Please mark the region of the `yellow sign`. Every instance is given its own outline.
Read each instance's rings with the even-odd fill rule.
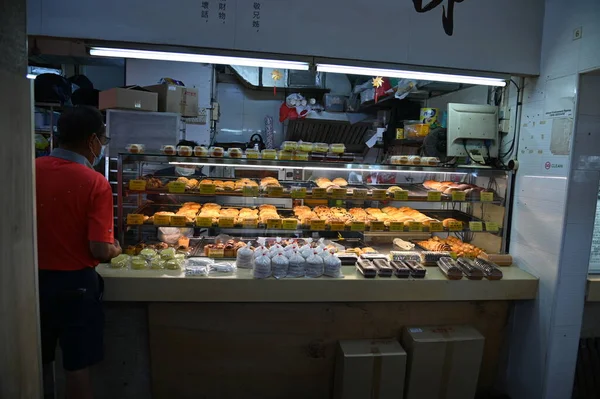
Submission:
[[[208,252],[208,256],[212,258],[223,258],[224,256],[224,248],[209,248]]]
[[[216,191],[216,187],[215,184],[200,184],[199,186],[199,190],[200,194],[207,195],[214,195]]]
[[[267,187],[267,195],[270,197],[282,197],[283,195],[283,187],[279,186],[271,186]]]
[[[232,217],[220,217],[218,222],[218,226],[222,228],[230,228],[234,227],[234,218]]]
[[[243,227],[246,228],[257,228],[258,222],[259,221],[255,218],[247,218],[243,220]]]
[[[353,221],[351,224],[351,231],[365,231],[365,222],[363,222]]]
[[[345,229],[345,223],[343,222],[331,222],[330,227],[331,231],[344,231]]]
[[[196,226],[201,227],[211,227],[213,222],[213,218],[211,217],[197,217],[196,220]]]
[[[371,223],[370,230],[373,231],[381,231],[385,230],[385,225],[383,221],[372,221]]]
[[[434,202],[440,202],[442,197],[441,192],[431,191],[429,191],[427,195],[427,201]]]
[[[144,215],[140,214],[128,214],[127,217],[127,224],[130,225],[140,225],[144,223]]]
[[[170,222],[170,226],[184,227],[186,226],[187,220],[185,216],[172,216]]]
[[[347,190],[344,188],[335,188],[337,189],[333,189],[331,194],[331,198],[336,199],[344,199],[346,198]]]
[[[146,180],[130,180],[129,183],[129,190],[134,191],[145,191],[146,189],[146,184],[147,184]]]
[[[310,229],[314,231],[321,231],[325,230],[325,221],[323,220],[314,219],[310,221]]]
[[[441,232],[444,230],[443,223],[441,222],[430,222],[429,227],[429,231],[432,232]]]
[[[494,199],[494,193],[492,192],[481,192],[480,195],[480,201],[483,202],[492,202]]]
[[[482,222],[472,221],[470,222],[469,223],[469,229],[474,232],[479,232],[483,231],[483,224]]]
[[[326,189],[322,188],[313,188],[312,191],[312,198],[315,199],[322,199],[327,197],[327,193]]]
[[[423,227],[422,223],[418,222],[409,222],[409,231],[412,232],[419,232],[423,231]]]
[[[291,193],[291,198],[296,199],[302,199],[306,198],[306,188],[302,187],[298,188],[292,188]]]
[[[282,223],[281,219],[268,219],[267,222],[267,228],[270,229],[281,229],[282,227]]]
[[[288,230],[293,230],[297,229],[298,221],[299,220],[293,219],[283,219],[282,222],[282,228]]]
[[[382,189],[373,189],[372,192],[372,199],[375,200],[383,200],[387,199],[387,191]]]
[[[404,222],[390,222],[389,229],[391,231],[404,231]]]
[[[394,200],[399,201],[407,201],[408,199],[408,191],[403,190],[399,190],[394,192]]]
[[[491,232],[497,232],[499,231],[499,227],[498,223],[492,222],[485,222],[486,231]]]
[[[462,191],[453,191],[452,194],[452,201],[465,201],[466,199],[466,193]]]
[[[449,232],[450,231],[462,231],[463,229],[463,223],[459,221],[452,221],[448,223]]]
[[[365,199],[367,198],[368,190],[364,189],[354,189],[353,191],[352,198],[355,199]]]
[[[249,186],[247,185],[243,187],[242,191],[242,195],[245,197],[257,197],[259,194],[259,190],[258,186]]]
[[[399,140],[404,139],[404,129],[402,128],[396,128],[396,139]]]
[[[173,182],[170,182],[168,185],[168,189],[169,193],[184,193],[186,188],[186,187],[185,183],[181,182],[175,182],[177,181]]]
[[[161,226],[170,225],[170,222],[171,216],[167,215],[155,215],[154,218],[154,225],[159,225]]]

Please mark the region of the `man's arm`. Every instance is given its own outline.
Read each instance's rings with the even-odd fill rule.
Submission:
[[[115,239],[115,244],[106,243],[104,242],[90,241],[90,250],[93,257],[101,262],[108,262],[113,258],[121,254],[122,250],[118,241]]]
[[[121,248],[118,242],[114,238],[114,234],[113,230],[114,226],[114,216],[112,192],[109,184],[103,177],[99,176],[96,182],[97,185],[91,194],[90,208],[88,212],[88,237],[90,251],[93,257],[101,262],[107,262],[121,253]]]

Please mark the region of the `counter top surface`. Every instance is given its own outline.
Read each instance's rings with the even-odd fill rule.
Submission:
[[[423,279],[400,279],[395,277],[387,278],[366,279],[352,266],[344,266],[342,270],[345,277],[340,279],[324,277],[313,279],[306,278],[277,280],[273,278],[261,280],[252,278],[252,270],[240,269],[234,274],[215,274],[205,277],[186,277],[182,271],[158,270],[129,270],[113,269],[104,263],[97,267],[98,272],[105,280],[105,301],[179,302],[378,302],[401,301],[452,301],[475,300],[522,300],[533,299],[537,296],[538,279],[515,266],[503,267],[504,279],[497,281],[471,281],[466,279],[455,281],[448,280],[437,267],[427,267],[427,276]]]
[[[586,294],[586,302],[600,302],[600,275],[588,275],[587,289]]]

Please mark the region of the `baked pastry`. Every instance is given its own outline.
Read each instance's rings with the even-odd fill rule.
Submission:
[[[239,148],[230,148],[228,152],[230,158],[241,158],[243,153],[241,149]]]
[[[161,150],[163,154],[168,155],[175,155],[176,153],[176,147],[172,145],[164,145]]]
[[[178,146],[177,149],[178,155],[181,156],[185,156],[187,157],[192,156],[193,151],[191,146]]]
[[[209,155],[212,157],[223,157],[224,155],[224,149],[221,147],[213,147],[209,149]]]
[[[144,149],[144,145],[142,144],[131,144],[126,147],[129,153],[134,154],[138,154],[143,153]]]
[[[333,184],[338,186],[341,187],[345,187],[349,184],[348,183],[345,179],[341,178],[335,178],[332,182]]]
[[[204,157],[208,156],[209,151],[208,150],[205,146],[195,146],[194,149],[194,155],[200,157]]]

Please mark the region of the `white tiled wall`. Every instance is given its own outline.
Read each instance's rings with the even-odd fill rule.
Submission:
[[[558,0],[546,0],[540,78],[526,79],[518,156],[520,168],[517,174],[510,250],[519,266],[540,278],[538,298],[532,303],[522,303],[515,306],[511,328],[509,363],[506,374],[506,387],[512,399],[531,398],[570,398],[571,394],[583,308],[591,234],[600,174],[600,136],[598,87],[593,93],[582,92],[579,101],[579,110],[587,115],[576,118],[579,73],[600,66],[600,0],[582,0],[570,2]],[[552,138],[566,132],[563,138],[568,139],[571,134],[568,155],[553,152]],[[581,26],[583,33],[582,39],[573,40],[573,31]]]

